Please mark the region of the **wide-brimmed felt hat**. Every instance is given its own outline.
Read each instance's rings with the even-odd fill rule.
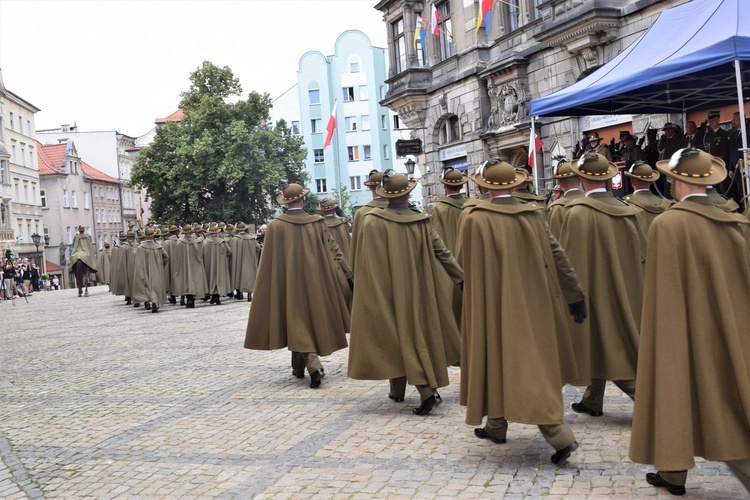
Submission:
[[[723,160],[701,150],[693,148],[683,148],[674,153],[670,159],[657,162],[657,169],[662,173],[671,178],[693,185],[701,185],[705,186],[717,184],[724,180],[728,174]]]
[[[525,168],[521,167],[516,167],[516,170],[521,172],[525,174],[526,178],[525,182],[529,183],[534,181],[534,175]]]
[[[318,207],[317,206],[318,210],[323,211],[332,210],[338,207],[339,206],[337,202],[333,199],[327,198],[322,200],[321,200]]]
[[[282,189],[282,192],[278,196],[276,201],[280,204],[286,204],[291,203],[297,200],[302,198],[310,192],[309,188],[302,187],[302,186],[296,183],[292,183]]]
[[[587,138],[588,142],[601,141],[602,139],[599,135],[598,133],[594,133]]]
[[[189,224],[184,224],[186,225],[183,225],[180,231],[183,234],[192,234],[193,232],[193,226]]]
[[[104,244],[104,248],[108,248],[110,247],[110,243],[106,242]]]
[[[225,228],[227,232],[233,232],[235,230],[235,226],[234,225],[230,223],[231,224],[227,224]]]
[[[438,178],[438,179],[442,184],[450,186],[460,186],[466,184],[468,181],[468,176],[462,172],[451,167],[446,167]]]
[[[160,232],[157,233],[158,230],[156,230],[150,226],[145,229],[143,234],[144,234],[145,237],[153,237],[158,234],[159,236],[160,234]]]
[[[641,160],[637,160],[626,172],[625,170],[624,175],[633,178],[647,182],[654,182],[660,178],[659,172],[655,170],[647,163]]]
[[[128,236],[126,232],[122,231],[121,231],[118,236],[120,240],[126,240]]]
[[[175,233],[179,232],[180,228],[176,225],[170,225],[168,229],[168,232],[171,233]]]
[[[490,190],[509,189],[520,185],[527,181],[527,175],[524,169],[516,169],[511,165],[505,162],[497,160],[489,160],[482,165],[473,176],[473,180],[479,185]]]
[[[247,229],[247,225],[244,222],[240,221],[235,226],[235,230],[238,231],[244,231]]]
[[[221,230],[218,225],[214,225],[216,226],[211,226],[208,231],[210,235],[211,234],[218,234]]]
[[[78,226],[78,230],[79,232],[83,232],[85,231],[85,227],[81,225]]]
[[[376,193],[383,198],[396,198],[407,194],[415,188],[417,184],[417,180],[410,180],[404,175],[399,173],[391,175],[383,175],[381,183],[376,189]]]
[[[617,166],[601,154],[589,152],[582,155],[577,162],[572,163],[571,167],[578,176],[584,179],[598,181],[604,181],[610,179],[616,175],[618,171]]]
[[[370,187],[375,186],[380,186],[384,173],[374,169],[370,171],[368,175],[368,179],[362,183],[366,186]]]
[[[576,172],[571,168],[571,163],[566,160],[561,161],[554,167],[553,172],[552,179],[558,179],[576,177]]]
[[[135,238],[136,234],[133,230],[127,232],[127,237],[130,238]]]

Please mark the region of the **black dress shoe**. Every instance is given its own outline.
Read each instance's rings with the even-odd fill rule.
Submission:
[[[647,473],[646,478],[647,482],[651,485],[657,487],[665,487],[670,494],[678,496],[685,495],[686,491],[685,487],[683,486],[674,485],[668,482],[661,477],[658,472],[656,473]]]
[[[493,437],[482,428],[475,428],[474,431],[475,436],[481,439],[488,439],[497,444],[505,444],[507,439]]]
[[[244,297],[242,292],[238,292],[235,294],[235,298],[238,300],[242,300]]]
[[[388,397],[395,402],[402,402],[404,401],[404,397],[397,397],[390,393],[389,393]]]
[[[323,377],[320,370],[316,370],[310,374],[311,381],[310,386],[311,388],[315,388],[320,387],[322,380]]]
[[[587,413],[591,416],[596,417],[604,416],[602,411],[594,411],[589,409],[585,406],[583,402],[573,403],[571,407],[575,413]]]
[[[181,296],[180,299],[180,305],[182,306],[186,306],[186,303],[185,296]]]
[[[229,298],[233,298],[234,296],[234,292],[229,292],[226,296]]]
[[[170,303],[174,305],[177,301],[176,302],[176,297],[174,295],[170,295],[168,300],[169,302]],[[183,305],[185,304],[180,304]]]
[[[443,400],[433,395],[424,400],[419,407],[413,409],[413,413],[417,415],[426,415],[430,413],[433,408],[439,405]]]
[[[552,455],[551,460],[553,464],[559,464],[563,462],[569,458],[572,453],[579,447],[578,441],[573,441],[571,444]]]
[[[127,300],[126,298],[126,305],[132,305],[132,301],[128,298]]]
[[[152,304],[151,308],[151,312],[153,313],[157,313],[158,309],[158,306],[156,304]]]
[[[136,303],[133,304],[133,307],[136,308],[140,307],[141,304],[136,302]]]
[[[146,301],[144,304],[144,308],[147,310],[151,310],[152,308],[151,302],[150,301]]]
[[[190,297],[188,297],[186,304],[186,308],[195,308],[195,302],[194,298]]]
[[[250,302],[252,301],[252,297],[250,296],[253,295],[249,292],[248,291],[247,297],[247,301]]]

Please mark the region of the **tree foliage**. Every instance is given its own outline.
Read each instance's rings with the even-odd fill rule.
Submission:
[[[250,92],[246,99],[241,100],[242,90],[239,81],[228,67],[220,68],[207,61],[190,76],[190,88],[181,94],[180,108],[185,116],[181,122],[169,122],[157,128],[155,137],[151,144],[140,153],[131,171],[131,185],[146,189],[152,200],[151,209],[156,220],[162,223],[181,223],[199,221],[245,221],[259,225],[268,219],[275,210],[276,193],[284,182],[306,183],[304,164],[306,153],[301,138],[293,135],[283,120],[270,125],[271,100],[268,94]]]

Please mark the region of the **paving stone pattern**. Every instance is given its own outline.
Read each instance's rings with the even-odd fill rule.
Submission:
[[[404,404],[388,400],[388,382],[356,381],[346,378],[347,350],[323,359],[326,376],[320,389],[309,389],[309,380],[292,377],[289,351],[258,352],[242,349],[250,303],[227,298],[219,307],[200,302],[191,310],[168,304],[157,314],[130,306],[97,286],[88,298],[78,298],[75,290],[36,293],[26,301],[0,303],[0,498],[355,498],[603,498],[664,497],[669,495],[648,485],[643,477],[651,468],[627,460],[632,404],[615,386],[608,387],[604,418],[594,418],[566,411],[566,421],[571,424],[581,445],[565,466],[557,467],[549,462],[553,450],[544,442],[535,426],[512,424],[506,445],[476,439],[458,403],[459,368],[450,368],[451,385],[440,392],[445,402],[428,417],[413,416],[411,408],[419,404],[419,394],[410,386]],[[723,463],[700,461],[688,478],[689,498],[744,498],[747,493]],[[583,389],[568,387],[565,393],[566,408],[581,395]]]

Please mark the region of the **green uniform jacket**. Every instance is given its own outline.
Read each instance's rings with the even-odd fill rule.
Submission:
[[[252,293],[254,289],[254,284],[256,279],[258,263],[257,255],[258,253],[258,247],[255,235],[243,232],[234,236],[229,242],[231,253],[230,272],[231,286],[233,290],[238,290],[242,292]]]
[[[649,236],[638,371],[630,451],[630,458],[635,462],[653,464],[660,470],[683,470],[694,467],[694,456],[717,461],[750,460],[750,338],[748,334],[750,322],[750,223],[740,215],[724,213],[704,199],[692,197],[676,204],[652,223]],[[657,279],[665,275],[674,276],[672,280]]]
[[[542,204],[523,204],[514,198],[495,198],[492,202],[474,206],[464,221],[459,249],[460,263],[465,273],[462,319],[461,394],[459,403],[467,407],[466,424],[480,425],[484,416],[531,424],[561,424],[563,419],[562,386],[574,379],[577,372],[568,323],[568,303],[584,300],[584,293],[564,252],[546,229]]]
[[[641,208],[643,211],[641,218],[642,225],[645,233],[648,234],[649,227],[655,218],[666,211],[674,202],[668,199],[659,197],[650,192],[640,192],[625,196],[623,200],[628,204]]]
[[[560,239],[562,224],[568,206],[572,200],[583,197],[584,193],[580,190],[576,190],[565,193],[561,198],[554,201],[547,206],[547,220],[550,232],[555,238]]]
[[[646,238],[639,220],[642,209],[625,204],[608,193],[596,193],[571,201],[563,221],[561,243],[588,295],[589,317],[582,325],[571,324],[578,369],[578,376],[573,385],[589,386],[592,378],[611,380],[633,380],[636,374],[638,340],[642,302],[643,275],[645,264]]]
[[[197,237],[190,235],[179,238],[172,251],[172,261],[170,267],[172,275],[171,284],[172,288],[171,293],[176,296],[184,296],[191,295],[199,297],[203,297],[207,292],[208,288],[204,266],[204,259],[202,243]]]
[[[306,353],[316,353],[324,356],[347,347],[346,334],[350,325],[350,316],[343,290],[349,290],[346,278],[351,276],[351,272],[326,227],[323,217],[294,210],[278,217],[268,224],[246,331],[244,347],[249,349],[270,350],[287,347],[292,351]],[[337,261],[337,252],[341,260]]]
[[[355,379],[376,380],[392,379],[406,376],[408,383],[434,388],[447,386],[449,382],[447,367],[460,360],[460,336],[450,305],[450,299],[441,285],[438,267],[442,265],[456,284],[463,280],[463,273],[451,254],[442,243],[430,223],[427,215],[415,212],[403,206],[370,211],[363,219],[360,253],[355,271],[356,283],[352,311],[352,328],[349,353],[348,376]]]
[[[135,252],[133,258],[135,263],[133,281],[133,293],[130,298],[135,302],[142,302],[150,301],[159,306],[163,304],[166,294],[164,274],[166,265],[169,258],[167,253],[159,242],[146,240],[142,242]]]

